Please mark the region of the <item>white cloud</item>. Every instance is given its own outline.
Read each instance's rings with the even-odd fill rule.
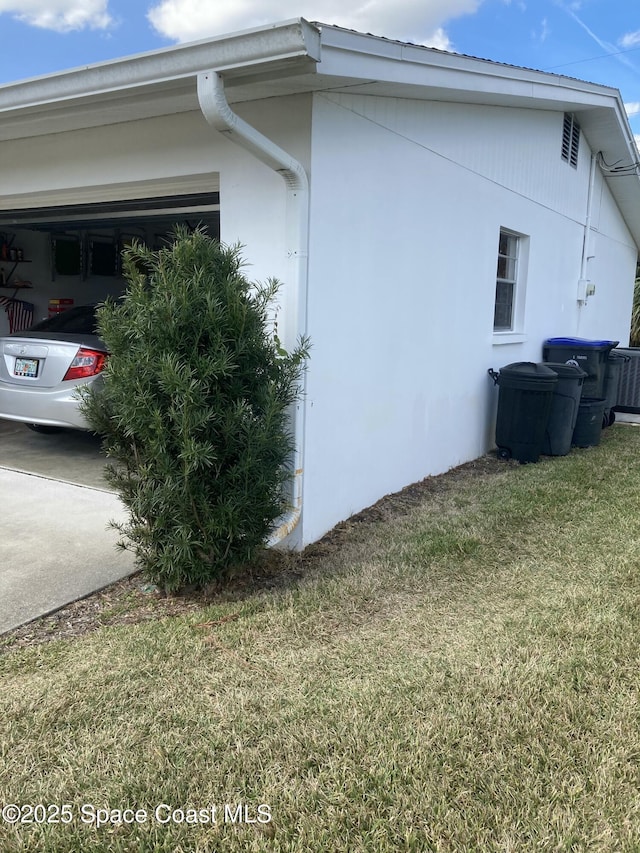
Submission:
[[[438,27],[431,35],[424,39],[420,40],[420,44],[435,48],[442,50],[453,50],[451,42],[445,31],[442,27]]]
[[[637,115],[640,111],[640,102],[628,102],[623,105],[628,116]]]
[[[533,34],[534,39],[536,39],[541,43],[545,42],[548,37],[550,32],[550,28],[548,23],[548,19],[546,17],[541,20],[539,32],[534,31]]]
[[[348,5],[342,0],[215,0],[161,0],[150,8],[147,18],[158,33],[170,39],[183,42],[266,24],[301,16],[305,18],[385,36],[446,49],[451,49],[451,43],[442,25],[453,18],[476,12],[483,0],[396,0],[392,3],[387,0],[356,0]]]
[[[631,48],[635,46],[640,45],[640,31],[636,31],[627,33],[619,40],[619,44],[624,48]]]
[[[108,0],[0,0],[0,14],[5,13],[11,14],[16,19],[33,26],[60,32],[66,32],[85,29],[103,29],[108,27],[113,23],[108,11]]]

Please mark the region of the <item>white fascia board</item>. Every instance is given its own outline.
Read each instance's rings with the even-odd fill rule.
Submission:
[[[280,23],[163,49],[0,86],[0,113],[89,98],[108,93],[138,89],[194,77],[200,72],[212,69],[231,77],[241,73],[246,69],[252,72],[296,61],[313,66],[320,58],[320,38],[318,30],[301,17]]]
[[[469,102],[486,102],[486,96],[491,96],[492,103],[504,98],[511,102],[516,97],[528,101],[566,102],[599,106],[616,94],[616,89],[567,77],[429,48],[392,41],[382,38],[320,25],[322,40],[322,61],[318,70],[321,74],[357,78],[363,81],[401,84],[424,87],[426,91],[451,92],[453,101],[461,98],[453,93],[459,93]]]
[[[322,42],[322,60],[318,66],[318,74],[328,81],[333,77],[346,81],[343,91],[464,103],[576,112],[588,137],[589,113],[605,112],[615,117],[616,133],[610,126],[607,140],[597,139],[597,145],[607,141],[610,147],[635,160],[635,142],[618,89],[567,77],[402,43],[319,24]]]

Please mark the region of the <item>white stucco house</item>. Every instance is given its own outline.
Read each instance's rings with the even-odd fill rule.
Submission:
[[[304,396],[296,415],[297,471],[292,513],[276,536],[299,548],[385,494],[484,454],[493,444],[495,391],[486,371],[516,361],[540,361],[544,338],[561,335],[616,339],[626,345],[640,235],[640,181],[634,168],[638,154],[618,90],[570,78],[411,45],[299,19],[0,87],[0,228],[20,249],[29,267],[3,262],[10,282],[20,276],[34,285],[25,293],[39,317],[55,297],[91,302],[120,285],[100,263],[78,274],[50,262],[57,241],[80,239],[95,248],[133,234],[154,235],[175,220],[206,221],[225,243],[242,242],[251,278],[278,277],[283,283],[279,334],[289,346],[304,331],[314,342]]]

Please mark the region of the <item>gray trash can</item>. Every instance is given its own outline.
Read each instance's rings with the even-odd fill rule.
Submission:
[[[557,374],[546,365],[527,362],[516,362],[501,368],[499,374],[492,370],[488,371],[499,388],[496,428],[496,441],[498,457],[504,459],[512,458],[522,463],[537,462],[540,456],[544,434],[550,412],[554,388],[558,379]]]
[[[554,389],[550,414],[545,433],[541,452],[546,455],[559,456],[567,455],[571,450],[573,434],[577,420],[583,384],[587,377],[587,373],[577,366],[562,363],[548,362],[544,365],[558,374],[558,381]]]
[[[545,340],[543,347],[543,361],[569,363],[578,366],[588,374],[583,385],[583,395],[592,398],[603,398],[607,359],[610,351],[618,345],[619,341],[603,340],[596,340],[568,337],[556,337]]]
[[[593,446],[597,446],[600,442],[604,417],[605,401],[603,398],[587,398],[583,397],[580,403],[577,420],[572,439],[572,445],[583,448]]]

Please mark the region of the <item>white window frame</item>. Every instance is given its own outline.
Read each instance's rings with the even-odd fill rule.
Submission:
[[[499,231],[496,278],[494,298],[494,322],[493,331],[494,343],[516,343],[525,341],[526,337],[524,329],[525,321],[526,276],[528,265],[529,239],[527,235],[502,226]],[[510,318],[509,325],[496,326],[496,304],[500,285],[510,285],[512,289]],[[501,253],[503,238],[508,239],[507,253]]]

